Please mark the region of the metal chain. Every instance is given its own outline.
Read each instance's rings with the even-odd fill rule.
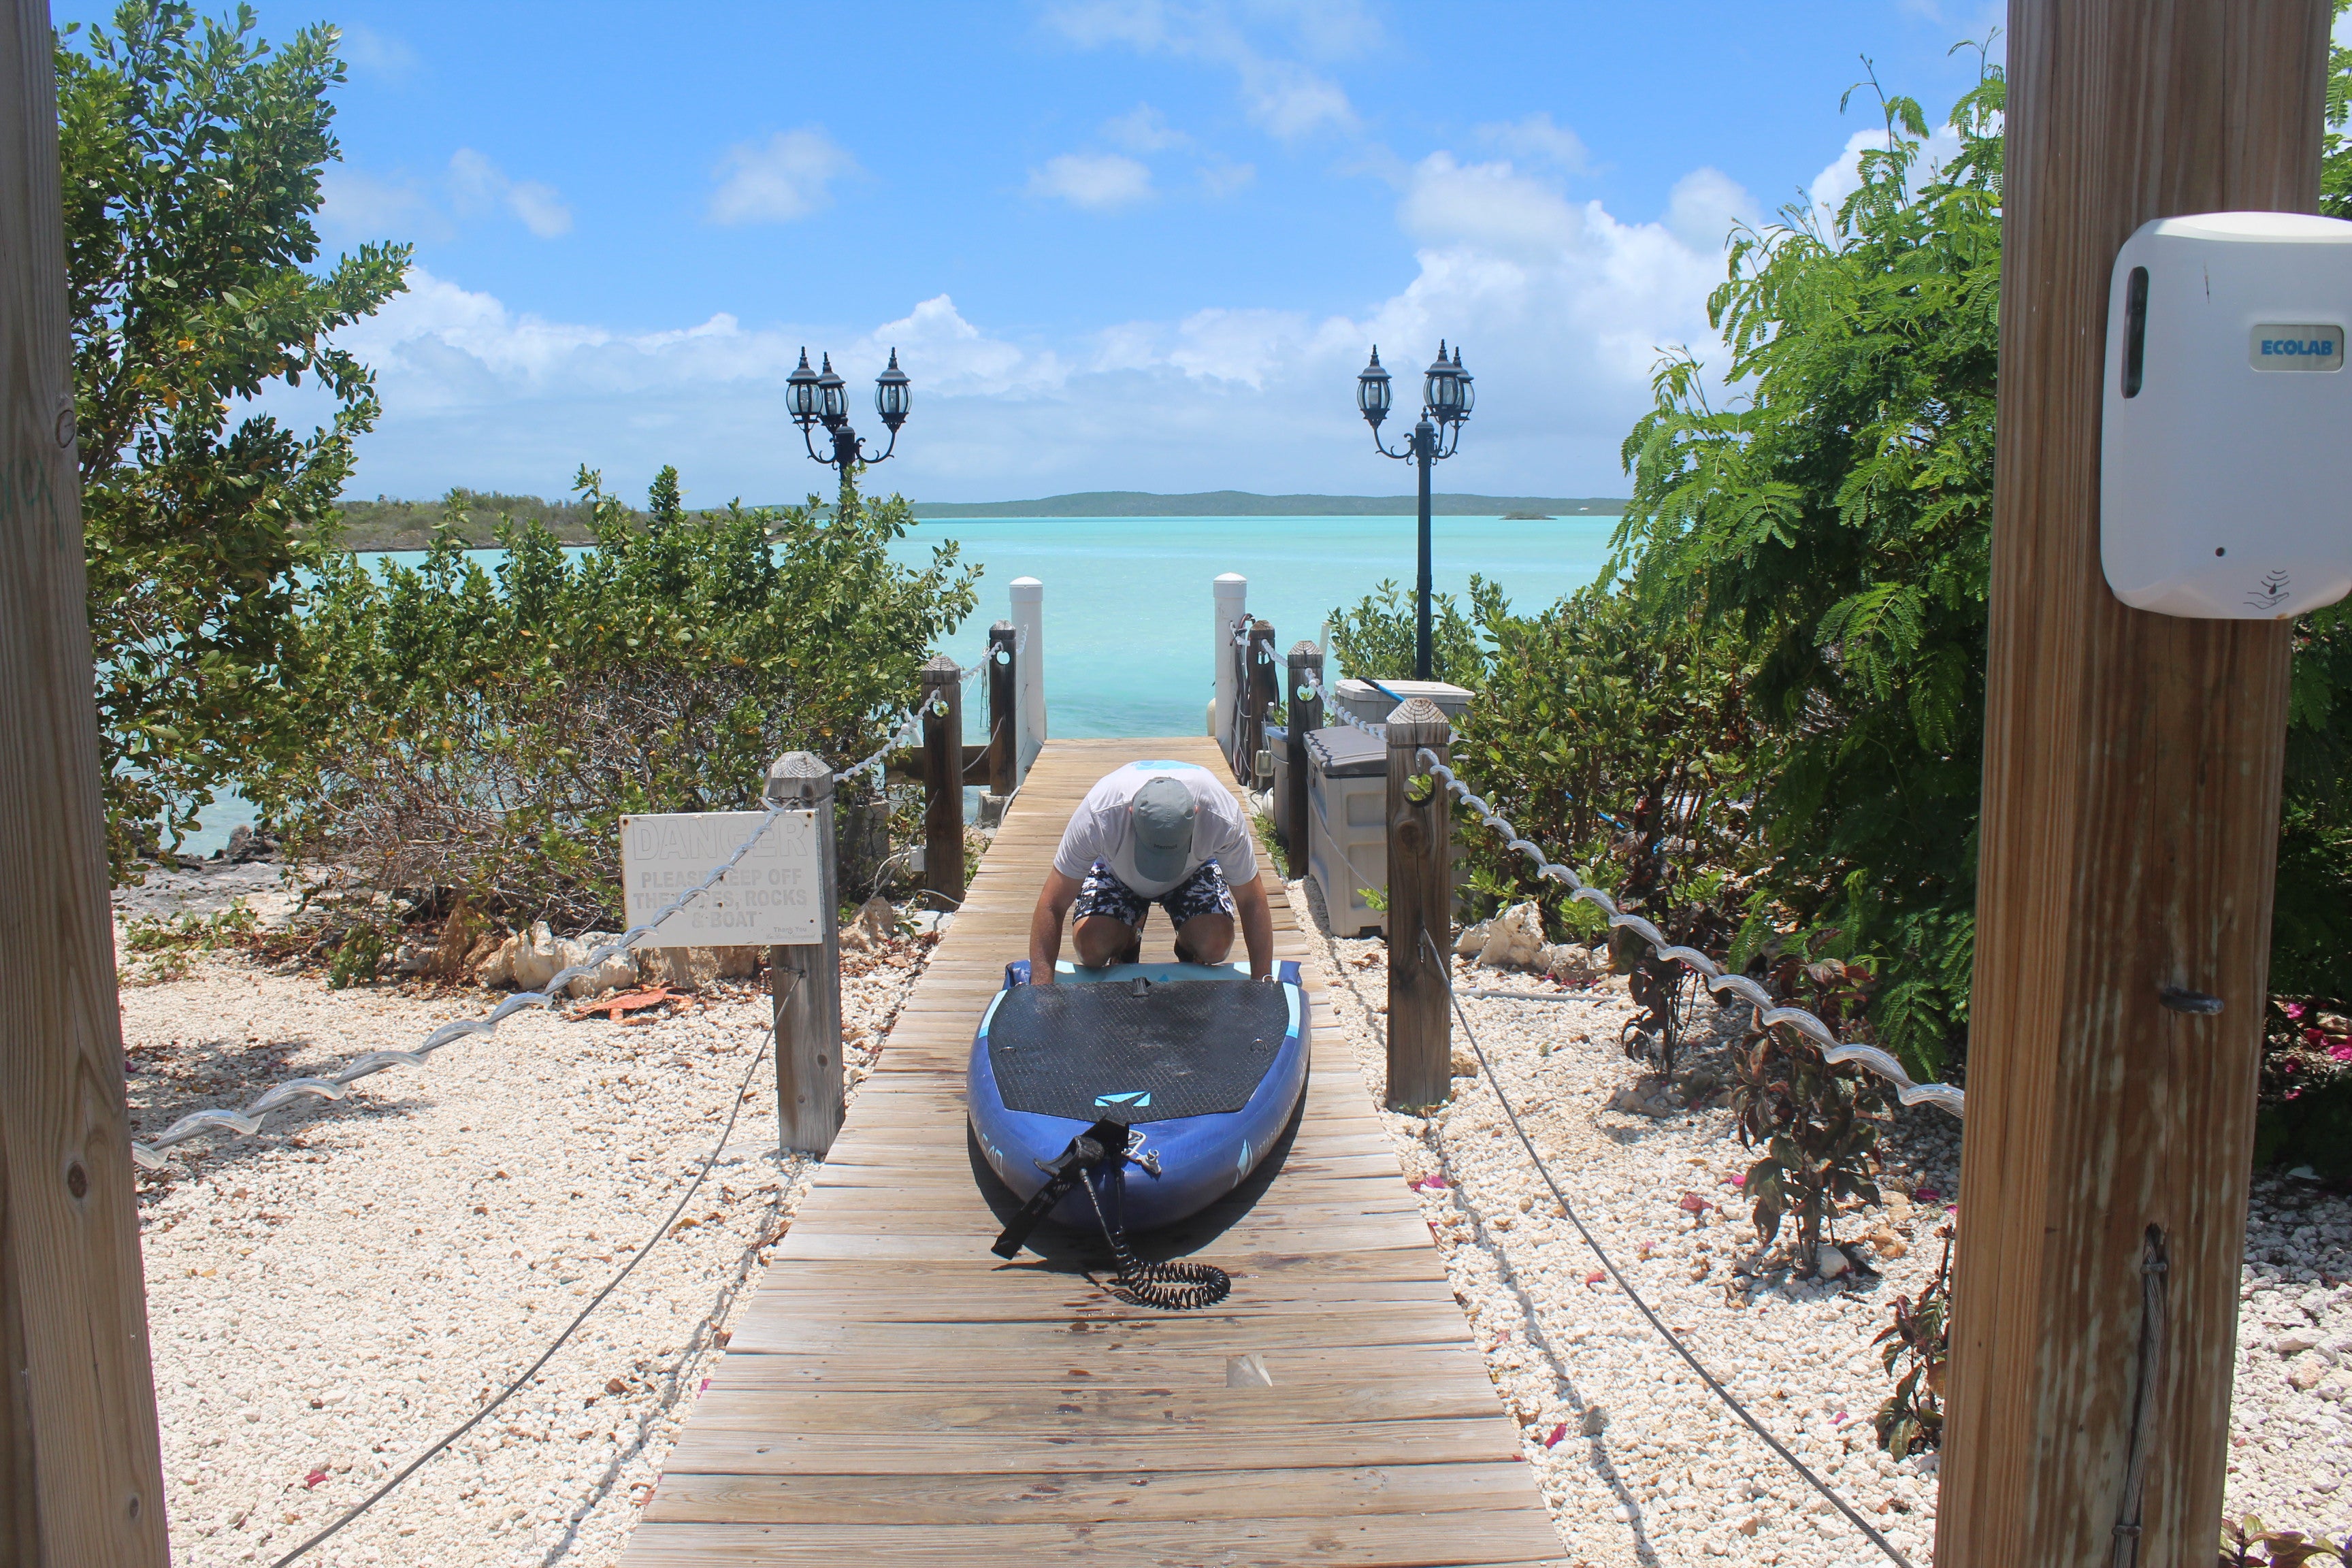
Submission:
[[[1697,949],[1670,943],[1664,933],[1642,917],[1620,912],[1608,892],[1582,882],[1570,868],[1549,860],[1539,847],[1519,836],[1516,828],[1455,777],[1429,747],[1419,748],[1415,757],[1514,851],[1534,862],[1536,875],[1568,886],[1572,897],[1598,908],[1612,929],[1630,930],[1664,958],[1677,962],[1696,974],[1714,995],[1733,994],[1752,1005],[1763,1027],[1790,1026],[1819,1047],[1832,1063],[1856,1062],[1891,1082],[1903,1105],[1931,1104],[1958,1118],[1964,1116],[1965,1090],[1941,1082],[1916,1084],[1891,1054],[1874,1046],[1842,1041],[1822,1019],[1803,1008],[1779,1005],[1757,981],[1729,973]]]
[[[1451,1007],[1460,1022],[1483,1072],[1513,1130],[1561,1211],[1633,1305],[1714,1393],[1778,1455],[1900,1568],[1913,1568],[1907,1558],[1835,1490],[1812,1471],[1720,1383],[1638,1293],[1587,1227],[1527,1132],[1454,992],[1450,966],[1425,930],[1423,940],[1444,978]]]

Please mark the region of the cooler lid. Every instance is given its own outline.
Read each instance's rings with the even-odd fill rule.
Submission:
[[[1310,731],[1306,738],[1312,770],[1332,777],[1380,776],[1386,773],[1387,751],[1384,741],[1351,726],[1337,725]]]

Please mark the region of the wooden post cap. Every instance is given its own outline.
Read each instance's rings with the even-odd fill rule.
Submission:
[[[923,666],[920,674],[923,686],[928,689],[957,685],[961,678],[962,668],[952,659],[941,654],[931,658]]]
[[[1321,651],[1312,641],[1302,639],[1294,645],[1289,651],[1288,657],[1295,660],[1310,660],[1320,657]]]
[[[835,792],[835,779],[831,765],[812,752],[803,751],[785,753],[770,766],[763,792],[764,798],[769,805],[798,804],[806,805],[832,798]]]
[[[1452,738],[1452,728],[1443,710],[1426,697],[1414,697],[1399,705],[1391,714],[1386,722],[1387,738],[1391,748],[1448,745]]]

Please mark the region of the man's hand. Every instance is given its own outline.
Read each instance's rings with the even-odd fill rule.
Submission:
[[[1033,984],[1054,984],[1063,928],[1068,910],[1082,889],[1081,882],[1050,867],[1032,918],[1029,947],[1030,978]]]
[[[1247,882],[1231,887],[1253,978],[1260,981],[1271,979],[1274,973],[1273,936],[1271,911],[1261,877],[1255,877]]]

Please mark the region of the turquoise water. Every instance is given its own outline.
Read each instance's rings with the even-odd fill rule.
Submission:
[[[1415,568],[1416,520],[1407,517],[951,520],[922,522],[892,551],[908,563],[927,563],[935,544],[955,539],[964,563],[982,566],[978,610],[941,649],[962,664],[982,656],[989,625],[1010,616],[1007,584],[1024,574],[1042,581],[1048,733],[1067,738],[1201,734],[1214,685],[1213,581],[1228,571],[1248,578],[1247,608],[1274,626],[1280,649],[1302,639],[1320,642],[1323,619],[1333,608],[1354,604],[1389,577],[1409,589]],[[1604,563],[1614,518],[1530,521],[1441,516],[1432,523],[1435,589],[1465,595],[1473,572],[1498,582],[1515,607],[1532,611],[1598,579]],[[204,856],[223,846],[234,826],[253,821],[251,806],[233,795],[215,803],[183,852]],[[977,740],[985,718],[967,718],[967,737]],[[469,552],[487,563],[499,552]]]
[[[1301,639],[1321,641],[1321,622],[1334,607],[1351,605],[1388,577],[1409,588],[1416,566],[1414,518],[1257,518],[958,520],[923,522],[895,549],[903,560],[921,560],[941,540],[957,540],[965,561],[982,565],[980,609],[942,649],[964,664],[981,656],[990,623],[1010,616],[1005,586],[1016,576],[1034,576],[1044,584],[1047,731],[1060,737],[1201,734],[1214,684],[1213,581],[1226,571],[1247,577],[1249,612],[1271,622],[1282,650]],[[1472,572],[1499,582],[1514,606],[1534,610],[1596,580],[1602,570],[1614,518],[1509,522],[1496,518],[1440,517],[1432,524],[1435,589],[1465,596]]]

